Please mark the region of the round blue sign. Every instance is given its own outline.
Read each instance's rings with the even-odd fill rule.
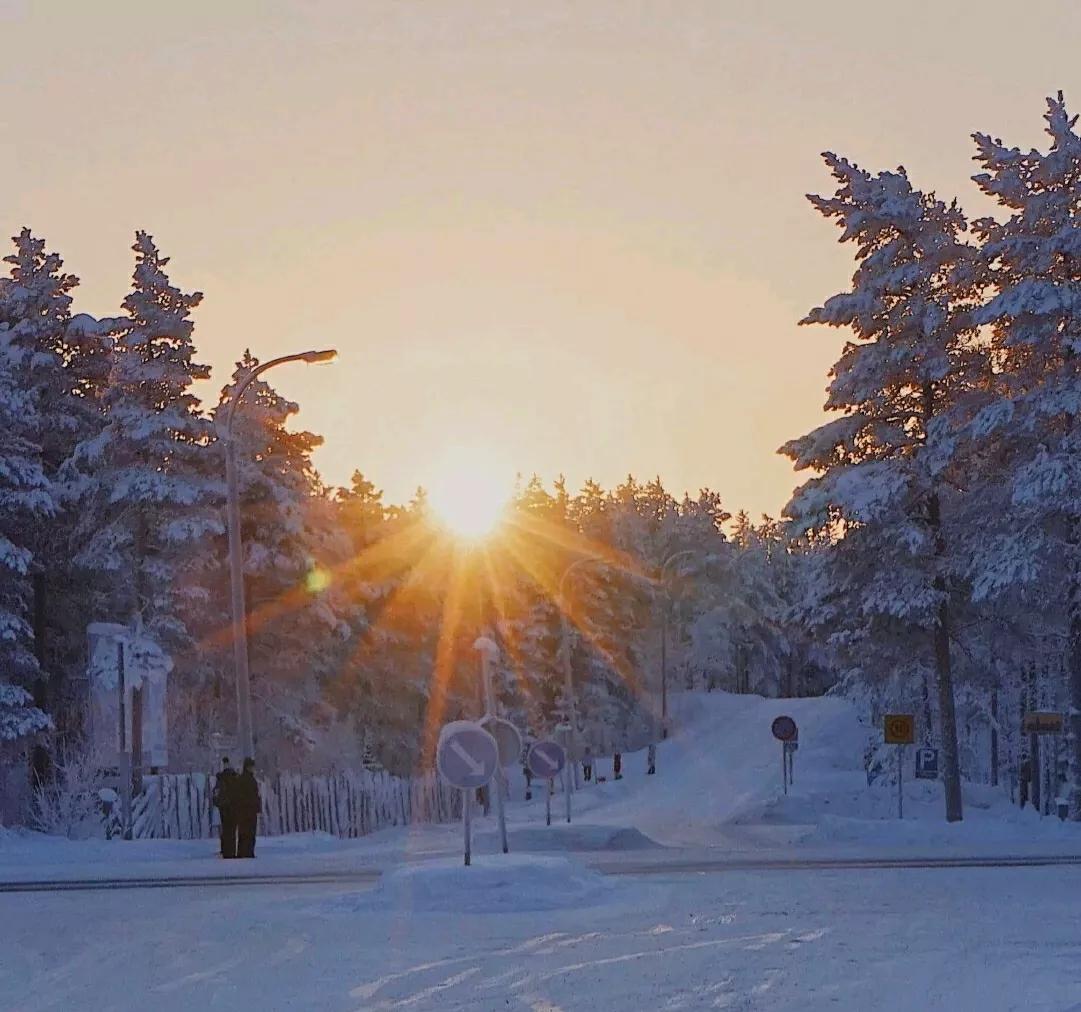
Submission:
[[[529,750],[527,757],[527,765],[531,773],[539,779],[551,779],[558,775],[564,767],[566,762],[566,750],[559,744],[552,741],[541,741],[533,744]]]
[[[457,722],[444,727],[437,746],[436,763],[440,776],[454,787],[469,789],[483,786],[491,780],[499,764],[498,747],[494,738],[482,728],[468,722]]]

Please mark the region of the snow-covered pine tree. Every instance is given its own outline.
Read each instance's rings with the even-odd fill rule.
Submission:
[[[821,473],[798,489],[787,508],[796,538],[809,531],[835,538],[831,552],[821,554],[820,581],[803,607],[809,623],[848,645],[858,669],[872,671],[877,638],[902,630],[913,657],[920,657],[936,678],[947,820],[961,820],[962,811],[950,639],[951,597],[959,571],[943,522],[944,502],[950,493],[943,476],[952,463],[951,418],[979,366],[954,292],[953,272],[972,252],[961,239],[966,224],[959,208],[913,189],[903,168],[873,176],[844,159],[828,153],[824,157],[838,185],[834,197],[809,197],[823,216],[837,220],[843,241],[855,241],[857,265],[851,290],[831,297],[802,322],[852,328],[855,337],[833,368],[826,407],[843,415],[780,448],[801,469],[813,468]]]
[[[982,172],[973,178],[982,191],[997,201],[1003,216],[974,221],[973,229],[982,241],[979,278],[989,297],[974,315],[975,322],[988,328],[1000,377],[999,396],[972,423],[978,436],[1001,447],[1008,462],[1011,526],[983,557],[977,577],[985,591],[1009,590],[1032,579],[1037,563],[1044,566],[1044,579],[1053,581],[1058,570],[1068,628],[1067,668],[1069,685],[1070,817],[1081,821],[1081,466],[1081,241],[1081,139],[1061,93],[1047,101],[1046,129],[1051,141],[1047,151],[1017,149],[981,132],[973,135]]]
[[[196,362],[191,314],[203,298],[200,293],[186,294],[172,284],[166,272],[168,262],[146,232],[136,232],[134,286],[122,305],[126,313],[116,332],[108,386],[103,396],[104,424],[101,432],[81,442],[73,457],[73,470],[79,474],[80,518],[75,530],[76,561],[91,577],[108,573],[107,607],[112,618],[138,623],[168,651],[188,639],[184,621],[185,604],[202,598],[202,591],[189,577],[198,570],[198,556],[206,536],[222,532],[222,523],[215,504],[224,494],[214,455],[207,449],[213,433],[192,388],[194,381],[209,378],[209,368]]]
[[[26,689],[39,675],[38,661],[31,647],[32,632],[26,617],[31,593],[29,573],[33,557],[22,538],[40,520],[53,514],[54,506],[49,483],[42,469],[40,448],[20,434],[35,422],[33,401],[15,382],[7,354],[0,347],[0,745],[18,741],[48,726],[48,718],[35,705]]]

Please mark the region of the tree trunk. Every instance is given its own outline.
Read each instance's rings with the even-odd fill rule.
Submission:
[[[961,821],[963,817],[960,771],[950,647],[950,613],[947,582],[940,571],[934,578],[935,589],[942,595],[934,632],[934,648],[938,690],[940,732],[943,763],[943,780],[947,822]],[[940,504],[937,494],[933,492],[928,499],[928,522],[934,537],[936,562],[941,562],[946,553],[941,528]]]

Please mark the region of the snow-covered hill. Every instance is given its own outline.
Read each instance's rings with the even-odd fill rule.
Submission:
[[[1005,787],[965,784],[965,822],[953,825],[945,824],[941,782],[913,780],[913,749],[906,749],[904,821],[898,821],[896,783],[892,767],[869,786],[864,766],[865,749],[877,732],[862,722],[854,706],[841,698],[771,699],[717,692],[685,694],[676,698],[674,735],[658,747],[657,775],[645,776],[645,751],[623,756],[623,780],[613,781],[611,758],[599,759],[598,770],[605,782],[588,784],[574,797],[576,846],[604,850],[648,846],[649,839],[665,846],[718,847],[741,851],[802,845],[820,847],[849,843],[904,847],[914,844],[1006,845],[1081,842],[1079,828],[1012,806]],[[786,797],[782,787],[781,747],[769,730],[774,717],[789,714],[799,726],[799,748],[795,756],[794,782]],[[536,800],[523,817],[533,823],[543,814]],[[556,801],[557,813],[562,816],[561,798]]]

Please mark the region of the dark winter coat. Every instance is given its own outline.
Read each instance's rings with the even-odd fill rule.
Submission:
[[[250,818],[257,816],[260,809],[260,797],[258,784],[253,772],[246,770],[233,780],[231,803],[234,812],[239,820],[246,816]]]
[[[226,768],[217,774],[213,795],[213,803],[220,810],[230,808],[234,802],[235,787],[238,775],[234,769]]]

